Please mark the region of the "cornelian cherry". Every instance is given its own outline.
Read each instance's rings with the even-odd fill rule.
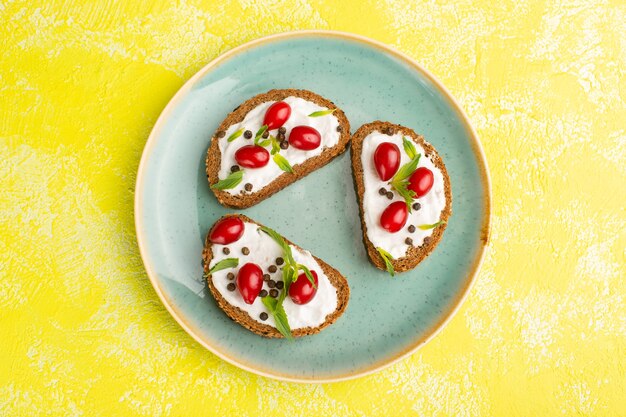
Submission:
[[[397,201],[390,204],[383,212],[380,219],[380,223],[383,228],[387,231],[391,233],[397,232],[403,228],[406,223],[408,216],[407,204],[403,201]]]
[[[400,151],[397,145],[389,142],[383,142],[379,144],[374,153],[374,161],[375,167],[379,176],[382,181],[386,181],[392,178],[399,168],[401,156],[400,155]]]
[[[226,217],[217,222],[213,227],[210,234],[209,239],[212,243],[226,245],[234,242],[240,239],[244,232],[244,223],[239,217]]]
[[[293,302],[300,305],[306,304],[310,302],[314,297],[317,291],[318,283],[318,278],[317,273],[313,270],[310,271],[314,279],[315,287],[311,284],[305,273],[301,273],[294,282],[290,285],[289,290],[289,295]]]
[[[302,150],[311,150],[315,149],[320,146],[321,142],[321,136],[319,132],[314,128],[310,126],[296,126],[290,131],[289,138],[289,143],[296,148]]]
[[[416,193],[416,197],[421,197],[425,195],[429,192],[433,185],[434,181],[434,176],[431,170],[425,167],[421,167],[416,169],[413,174],[409,178],[409,183],[407,187],[408,189],[412,190]]]
[[[251,263],[247,263],[241,267],[238,273],[236,282],[240,293],[242,296],[246,304],[252,304],[261,291],[263,284],[263,273],[261,269],[257,264]]]
[[[243,167],[250,168],[260,168],[268,164],[270,155],[268,151],[264,148],[260,146],[256,145],[247,145],[238,149],[235,153],[235,159],[238,164]]]
[[[264,119],[263,124],[267,126],[269,131],[270,130],[276,129],[284,125],[284,124],[289,118],[291,113],[291,109],[289,105],[284,102],[280,101],[272,104],[267,110]]]

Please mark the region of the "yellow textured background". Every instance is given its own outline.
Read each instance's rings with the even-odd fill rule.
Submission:
[[[0,1],[0,415],[137,416],[252,415],[293,416],[307,410],[310,415],[496,415],[501,416],[626,415],[626,213],[626,6],[623,1],[454,1],[299,0],[203,2],[101,1]],[[493,185],[493,224],[491,246],[475,286],[457,316],[432,342],[408,359],[382,372],[357,380],[327,385],[301,385],[279,382],[249,374],[216,358],[183,332],[160,303],[145,274],[135,240],[133,206],[135,177],[143,146],[161,110],[184,81],[214,57],[239,44],[267,34],[303,28],[336,29],[366,35],[397,47],[431,70],[461,102],[480,135],[490,166]]]

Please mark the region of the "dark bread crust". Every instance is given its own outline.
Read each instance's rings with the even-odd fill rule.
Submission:
[[[212,281],[212,277],[209,273],[209,266],[213,257],[212,246],[209,240],[210,230],[206,238],[202,256],[204,273],[207,278],[208,287],[220,308],[233,320],[249,330],[261,336],[272,338],[284,338],[274,327],[269,325],[260,323],[252,318],[243,310],[228,303],[221,294],[215,287]],[[314,334],[319,332],[336,321],[343,313],[347,306],[350,294],[350,290],[346,278],[341,275],[338,271],[317,257],[313,256],[315,260],[319,263],[324,273],[329,279],[331,283],[336,289],[338,301],[336,310],[332,313],[326,316],[326,321],[317,327],[308,327],[292,330],[292,336],[297,337]],[[263,227],[263,225],[250,219],[247,216],[239,214],[230,214],[223,216],[220,220],[229,217],[237,217],[246,222],[251,222]],[[287,243],[299,249],[303,249],[297,245],[285,238]]]
[[[363,168],[361,160],[362,144],[365,138],[374,131],[378,131],[392,135],[399,132],[424,148],[425,154],[443,174],[446,205],[442,212],[440,219],[446,222],[436,228],[431,236],[427,237],[427,241],[419,247],[409,246],[406,256],[392,260],[391,262],[396,272],[403,272],[414,268],[433,251],[439,242],[447,225],[447,220],[451,214],[451,204],[452,196],[449,176],[442,160],[432,145],[426,142],[423,137],[407,127],[382,121],[374,121],[360,127],[352,136],[351,153],[353,179],[357,196],[362,229],[362,237],[370,261],[379,269],[386,270],[385,262],[372,243],[367,237],[367,227],[364,220],[363,197],[365,191],[364,187]]]
[[[333,147],[325,149],[321,154],[311,158],[293,167],[293,173],[283,173],[273,181],[261,189],[251,193],[233,195],[223,190],[212,189],[218,201],[226,207],[239,208],[246,208],[254,205],[265,199],[313,171],[320,168],[345,151],[347,145],[350,139],[350,124],[343,111],[335,106],[334,103],[308,90],[294,89],[277,89],[252,97],[243,103],[227,116],[217,129],[211,140],[206,159],[206,171],[209,184],[213,185],[219,181],[218,175],[221,165],[221,153],[219,146],[218,132],[225,132],[231,125],[241,122],[249,112],[262,103],[270,101],[280,101],[292,95],[331,109],[336,109],[333,114],[337,118],[342,129],[338,143]]]

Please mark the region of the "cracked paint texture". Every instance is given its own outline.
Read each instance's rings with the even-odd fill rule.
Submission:
[[[626,4],[621,1],[394,1],[366,0],[178,1],[1,1],[0,6],[0,229],[0,416],[62,415],[67,416],[320,415],[373,416],[394,415],[471,416],[611,416],[626,415]],[[135,177],[143,146],[161,110],[183,82],[211,59],[233,47],[263,35],[304,28],[335,29],[370,36],[404,51],[434,73],[456,96],[474,124],[485,148],[493,183],[493,222],[490,248],[477,281],[459,313],[437,337],[413,356],[379,373],[352,381],[320,385],[301,385],[274,381],[239,370],[206,351],[183,331],[162,307],[143,269],[135,239],[133,209]]]

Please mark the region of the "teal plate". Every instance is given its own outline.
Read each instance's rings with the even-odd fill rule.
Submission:
[[[234,49],[214,60],[188,81],[166,107],[152,131],[143,154],[137,178],[135,212],[138,241],[149,278],[167,309],[186,331],[200,343],[226,361],[258,374],[285,380],[326,382],[352,378],[378,370],[415,351],[438,331],[458,308],[480,265],[489,232],[490,189],[485,161],[479,142],[464,113],[441,84],[411,59],[377,42],[350,34],[322,31],[307,31],[282,34],[260,39]],[[348,116],[353,130],[372,120],[387,120],[413,128],[431,142],[443,157],[451,179],[453,195],[453,215],[437,249],[415,269],[392,278],[369,263],[364,249],[348,152],[279,193],[242,213],[272,228],[337,268],[347,277],[352,292],[348,308],[336,323],[319,333],[290,342],[263,338],[234,323],[219,309],[202,280],[201,253],[204,238],[211,225],[222,215],[233,211],[219,205],[206,182],[204,159],[212,133],[230,111],[248,98],[274,88],[307,88],[335,102]]]

